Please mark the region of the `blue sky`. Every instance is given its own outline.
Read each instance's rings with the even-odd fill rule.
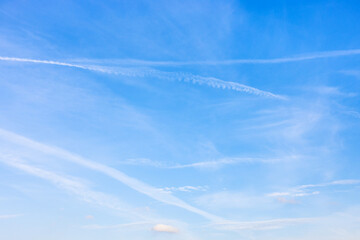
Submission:
[[[11,240],[109,239],[200,240],[234,239],[279,240],[360,239],[360,176],[359,150],[360,134],[360,31],[356,28],[360,18],[360,4],[355,1],[71,1],[0,1],[0,238]]]

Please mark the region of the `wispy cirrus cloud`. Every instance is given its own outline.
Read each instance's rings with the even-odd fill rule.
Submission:
[[[293,224],[301,224],[310,221],[310,219],[297,218],[291,219],[277,219],[264,221],[248,222],[230,221],[194,207],[164,191],[150,186],[136,179],[134,179],[117,170],[98,163],[93,162],[59,148],[46,145],[7,131],[0,129],[0,136],[11,142],[37,150],[46,154],[55,156],[100,172],[121,182],[137,191],[161,202],[180,207],[189,211],[200,215],[212,221],[213,227],[219,230],[231,231],[252,230],[265,230],[281,228]],[[66,190],[87,202],[92,203],[119,211],[128,215],[132,215],[139,218],[146,220],[138,224],[132,224],[128,225],[124,224],[108,226],[92,225],[84,226],[87,228],[97,229],[108,228],[119,228],[139,225],[148,226],[150,222],[154,223],[154,219],[150,219],[140,214],[135,213],[129,208],[120,203],[117,198],[98,192],[93,191],[81,182],[77,181],[72,178],[66,177],[60,175],[25,163],[21,160],[7,155],[2,155],[0,161],[8,165],[25,172],[49,181],[59,187]],[[159,232],[169,232],[159,228]],[[177,232],[178,230],[175,231],[171,230],[170,232]]]
[[[349,185],[360,184],[360,180],[356,179],[345,179],[341,180],[338,180],[326,183],[314,184],[312,184],[302,185],[297,188],[301,189],[305,189],[319,187],[323,187],[337,185]]]
[[[210,225],[218,229],[223,230],[241,231],[242,230],[263,230],[280,229],[286,226],[297,224],[302,224],[314,222],[317,218],[284,218],[280,219],[274,219],[262,221],[246,221],[242,222],[238,221],[228,221],[220,222]]]
[[[171,205],[179,207],[202,216],[212,221],[217,221],[222,220],[222,218],[209,213],[192,206],[180,199],[167,192],[160,190],[137,179],[133,178],[118,170],[107,166],[84,158],[80,156],[62,149],[44,144],[27,138],[11,132],[1,129],[0,130],[0,136],[6,140],[29,148],[37,150],[46,154],[52,155],[57,157],[82,166],[102,173],[116,180],[141,193],[161,202]],[[24,169],[28,169],[27,167],[23,167]],[[39,171],[35,170],[33,171],[37,172]],[[45,172],[44,175],[48,175]]]
[[[117,198],[104,193],[91,190],[90,188],[81,181],[72,177],[67,176],[63,176],[59,174],[37,167],[27,164],[22,160],[19,159],[12,156],[2,154],[0,157],[0,162],[17,169],[25,172],[31,175],[41,178],[50,182],[60,188],[65,190],[70,193],[76,196],[83,201],[101,206],[115,210],[127,216],[134,216],[144,218],[144,216],[140,215],[135,212],[131,211],[131,207],[126,204],[122,202]]]
[[[115,63],[124,65],[161,66],[173,66],[196,65],[222,65],[245,64],[275,64],[296,62],[312,60],[318,59],[331,58],[339,57],[348,56],[360,55],[360,49],[351,49],[349,50],[339,50],[331,51],[317,52],[287,57],[274,58],[266,59],[241,59],[219,60],[215,60],[193,61],[151,61],[132,59],[115,60],[109,61]]]
[[[163,191],[168,192],[186,192],[201,191],[203,192],[208,190],[208,187],[206,186],[182,186],[180,187],[169,187],[159,188]]]
[[[228,157],[220,158],[215,160],[207,161],[196,162],[185,164],[167,164],[162,162],[156,161],[146,158],[140,158],[126,159],[125,161],[121,161],[120,164],[130,165],[143,166],[148,166],[161,168],[174,169],[194,168],[213,169],[217,169],[223,167],[227,165],[234,165],[244,163],[262,163],[269,164],[282,162],[291,159],[295,159],[299,156],[289,156],[287,157],[271,158],[249,157]]]
[[[132,228],[136,230],[150,230],[150,228],[154,231],[161,232],[176,233],[180,230],[172,226],[163,224],[155,224],[160,221],[164,221],[164,219],[156,218],[150,216],[144,215],[137,211],[133,211],[134,208],[122,202],[117,198],[101,192],[91,190],[88,186],[78,179],[69,176],[65,176],[37,167],[24,163],[24,161],[7,155],[0,155],[0,162],[12,167],[48,181],[60,188],[76,196],[86,202],[114,210],[127,218],[142,219],[142,221],[113,225],[95,225],[97,224],[83,226],[83,228],[90,229],[118,229],[125,228],[127,229]],[[14,218],[20,216],[19,214],[14,215],[0,215],[0,219]],[[87,215],[86,219],[92,220],[95,218],[91,215]]]
[[[274,163],[283,161],[285,159],[279,158],[264,158],[244,157],[234,157],[232,158],[223,158],[212,161],[205,161],[186,164],[182,164],[170,166],[168,168],[178,169],[185,168],[218,168],[222,167],[226,165],[233,165],[243,163]]]
[[[284,100],[286,99],[286,97],[266,91],[261,90],[253,87],[238,83],[237,82],[225,81],[221,79],[212,77],[207,77],[196,75],[190,73],[176,72],[168,72],[145,68],[131,68],[98,66],[92,65],[75,64],[57,61],[20,58],[8,57],[0,56],[0,60],[4,61],[19,62],[23,62],[41,64],[46,64],[70,67],[104,73],[109,74],[120,75],[130,77],[144,77],[148,76],[166,80],[174,80],[184,82],[189,82],[195,84],[202,85],[206,85],[214,88],[231,90],[241,92],[272,98]]]
[[[330,182],[317,184],[311,184],[301,185],[293,188],[288,191],[280,192],[275,192],[267,194],[267,196],[272,197],[282,197],[286,196],[291,197],[302,197],[306,196],[317,195],[321,192],[317,190],[313,190],[314,188],[317,189],[325,187],[333,186],[346,185],[358,185],[360,184],[360,180],[354,179],[346,179],[344,180],[338,180]]]
[[[321,193],[318,191],[305,192],[303,191],[292,191],[290,192],[275,192],[268,194],[267,195],[267,196],[272,197],[281,197],[285,196],[294,197],[301,197],[313,195],[317,195]]]
[[[42,64],[46,64],[53,65],[70,67],[88,70],[95,71],[111,73],[102,68],[98,68],[89,66],[82,65],[56,61],[48,60],[44,60],[32,59],[24,58],[8,57],[0,56],[0,60],[3,61],[18,62],[35,63]]]
[[[174,80],[185,82],[188,82],[201,85],[206,85],[215,88],[223,89],[232,90],[240,92],[244,92],[255,95],[283,100],[287,100],[287,97],[269,92],[265,91],[252,87],[242,84],[236,82],[226,81],[217,78],[211,77],[205,77],[188,73],[174,72],[168,72],[152,71],[156,77],[163,79]]]

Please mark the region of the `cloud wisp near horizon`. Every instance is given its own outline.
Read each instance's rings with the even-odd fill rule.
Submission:
[[[302,223],[306,223],[313,220],[312,218],[307,219],[303,218],[275,219],[263,221],[239,221],[229,220],[209,213],[192,206],[173,196],[170,189],[157,189],[138,180],[128,176],[118,170],[86,159],[62,149],[40,143],[0,128],[0,137],[7,141],[42,152],[48,155],[53,155],[57,157],[103,173],[117,180],[139,192],[144,194],[161,202],[179,207],[191,212],[198,214],[209,220],[221,230],[230,230],[235,231],[247,229],[260,230],[278,228],[282,228],[290,224]],[[132,208],[115,197],[99,192],[94,191],[76,178],[63,176],[25,163],[24,160],[18,159],[9,154],[2,154],[0,157],[0,162],[7,165],[43,179],[51,182],[60,188],[65,190],[74,195],[87,202],[115,210],[127,217],[136,217],[147,221],[140,224],[142,225],[149,225],[159,222],[159,218],[150,217],[136,212],[131,212]],[[130,224],[122,224],[113,226],[89,226],[86,228],[97,229],[102,229],[124,227]],[[180,189],[185,189],[186,193],[189,189],[193,190],[193,187],[189,186]],[[18,215],[6,215],[13,217]]]
[[[131,188],[152,198],[164,203],[176,206],[195,213],[200,215],[208,219],[214,221],[218,221],[223,219],[194,207],[177,198],[171,194],[167,192],[160,190],[145,183],[137,179],[131,177],[118,170],[96,162],[91,161],[82,157],[62,149],[55,147],[49,146],[44,144],[7,131],[3,129],[0,129],[0,136],[5,139],[12,142],[31,148],[35,149],[44,153],[56,156],[63,159],[80,165],[102,173],[121,182]],[[22,169],[28,170],[25,165]],[[19,167],[20,169],[22,165],[14,165]],[[41,174],[44,175],[49,175],[47,174]]]

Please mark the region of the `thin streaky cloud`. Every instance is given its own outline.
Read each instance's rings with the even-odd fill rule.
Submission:
[[[354,49],[350,50],[342,50],[334,51],[318,52],[293,56],[289,57],[278,58],[266,59],[243,59],[221,60],[197,61],[151,61],[132,59],[116,60],[111,62],[125,65],[130,65],[153,66],[173,66],[196,65],[221,65],[244,64],[274,64],[296,62],[305,61],[319,59],[340,57],[345,56],[360,55],[360,49]]]
[[[159,188],[163,191],[170,192],[189,192],[198,191],[202,191],[204,192],[208,190],[208,187],[206,186],[183,186],[179,187],[169,187]]]
[[[22,58],[6,57],[0,56],[0,60],[4,61],[23,62],[54,65],[63,66],[82,69],[104,73],[108,74],[112,74],[125,76],[132,77],[141,77],[150,76],[155,77],[160,79],[173,80],[185,82],[190,82],[194,84],[205,85],[215,88],[231,90],[240,92],[244,92],[256,95],[284,100],[287,98],[284,96],[278,95],[249,86],[235,82],[227,81],[212,77],[207,77],[195,75],[189,73],[175,72],[168,72],[160,71],[152,69],[134,68],[111,68],[103,66],[90,66],[56,61],[32,59]]]
[[[267,196],[272,197],[282,197],[286,196],[291,197],[301,197],[313,195],[317,195],[321,193],[318,191],[308,192],[296,191],[294,192],[276,192],[268,194],[267,195]]]
[[[308,189],[326,187],[340,185],[356,185],[360,184],[360,180],[356,179],[345,179],[343,180],[338,180],[330,182],[318,184],[311,184],[301,185],[293,188],[288,191],[282,192],[275,192],[267,194],[267,196],[272,197],[286,196],[295,197],[302,197],[307,196],[316,195],[320,194],[320,191],[312,191]]]
[[[211,161],[207,161],[197,162],[186,164],[175,164],[171,165],[145,158],[141,158],[127,159],[124,161],[120,162],[120,164],[129,165],[144,166],[148,166],[160,168],[174,169],[191,168],[214,168],[214,169],[222,167],[226,165],[233,165],[243,163],[266,163],[270,164],[285,161],[284,158],[266,158],[244,157],[226,157],[228,158],[223,158]],[[288,159],[292,159],[297,158],[297,156],[289,156]]]
[[[288,99],[284,96],[283,96],[266,91],[235,82],[227,81],[212,77],[205,77],[188,73],[174,72],[166,72],[155,70],[150,70],[149,73],[156,77],[161,79],[174,80],[185,82],[189,82],[194,84],[205,85],[215,88],[225,89],[232,90],[240,92],[244,92],[255,95],[273,98],[283,100]]]
[[[0,158],[0,162],[12,167],[23,171],[29,174],[43,179],[48,181],[52,183],[58,187],[65,190],[70,193],[78,197],[82,200],[86,202],[94,204],[121,212],[125,216],[133,216],[139,218],[146,219],[146,217],[135,212],[130,211],[131,207],[121,201],[115,197],[105,194],[101,192],[94,191],[90,189],[85,185],[81,182],[74,179],[68,176],[63,176],[50,171],[29,165],[23,162],[23,160],[18,159],[11,156],[1,155]]]
[[[316,218],[285,218],[281,219],[276,219],[261,221],[247,221],[243,222],[237,221],[228,221],[220,222],[213,224],[209,225],[216,228],[224,230],[231,230],[235,231],[242,230],[262,230],[277,229],[282,228],[289,225],[295,224],[308,223],[312,222],[316,220]]]
[[[225,165],[232,165],[242,163],[254,163],[258,162],[263,163],[273,163],[282,161],[282,159],[278,158],[271,159],[257,158],[224,158],[219,160],[209,161],[198,162],[187,164],[170,166],[166,168],[178,169],[183,168],[216,168],[221,167]]]
[[[155,199],[168,204],[177,206],[200,215],[212,221],[214,226],[218,226],[219,229],[226,230],[242,230],[246,229],[257,230],[263,230],[283,227],[290,224],[301,223],[308,221],[302,218],[288,219],[278,219],[253,222],[246,222],[230,221],[198,209],[187,204],[170,194],[158,189],[156,189],[137,180],[129,177],[117,170],[98,163],[93,162],[59,148],[50,146],[37,142],[16,134],[0,129],[0,136],[10,141],[42,152],[51,155],[64,159],[103,173],[120,181],[132,188]],[[82,183],[39,168],[28,165],[15,158],[11,158],[4,156],[0,157],[0,161],[13,167],[33,175],[47,180],[62,188],[67,190],[81,197],[86,201],[96,203],[106,207],[124,211],[123,208],[113,204],[111,199],[106,195],[86,189]],[[147,220],[146,217],[139,215],[142,219]],[[135,214],[130,212],[128,213]]]
[[[35,63],[46,64],[71,67],[83,69],[87,70],[103,72],[107,72],[105,69],[101,68],[94,67],[82,65],[68,63],[56,61],[46,60],[40,60],[34,59],[22,58],[8,57],[0,56],[0,60],[4,61],[19,62]]]
[[[304,189],[318,187],[323,187],[335,185],[349,185],[360,184],[360,180],[356,179],[346,179],[342,180],[338,180],[326,183],[318,184],[312,184],[302,185],[297,188],[299,189]]]
[[[147,184],[137,179],[133,178],[118,170],[110,167],[87,159],[60,148],[47,145],[27,138],[11,132],[1,129],[0,130],[0,136],[8,141],[37,150],[46,154],[52,155],[77,164],[96,171],[100,172],[114,179],[115,179],[133,189],[154,199],[164,203],[182,208],[189,211],[200,215],[212,221],[218,221],[222,220],[222,218],[209,213],[199,209],[190,205],[178,198],[169,193],[165,192]]]

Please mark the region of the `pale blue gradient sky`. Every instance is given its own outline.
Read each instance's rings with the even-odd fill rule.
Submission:
[[[24,1],[0,1],[0,238],[10,240],[110,239],[231,240],[235,239],[278,240],[359,239],[360,189],[360,143],[360,32],[357,27],[360,17],[360,4],[354,1],[176,1]]]

